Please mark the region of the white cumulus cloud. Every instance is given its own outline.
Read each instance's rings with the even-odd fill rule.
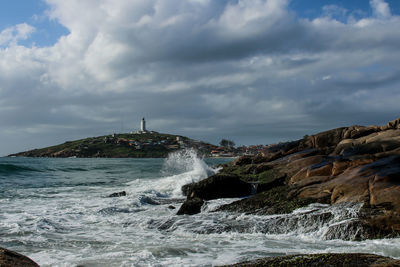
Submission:
[[[53,45],[45,47],[24,47],[18,43],[28,38],[36,29],[25,23],[0,30],[0,125],[1,151],[5,154],[29,148],[53,144],[70,139],[121,131],[131,131],[138,127],[139,118],[146,116],[150,128],[163,132],[177,133],[216,143],[223,137],[233,138],[236,143],[265,143],[297,138],[316,131],[352,123],[363,124],[380,123],[398,116],[400,109],[392,103],[400,101],[399,33],[400,17],[391,14],[389,5],[381,0],[370,0],[375,16],[356,19],[350,17],[351,12],[339,6],[326,6],[321,14],[312,20],[298,17],[290,7],[288,0],[185,0],[86,0],[45,0],[49,6],[48,16],[64,26],[70,31]],[[208,131],[198,131],[202,127]]]
[[[383,0],[370,0],[370,4],[373,10],[374,14],[374,15],[380,18],[389,18],[391,15],[391,13],[389,5]]]
[[[30,25],[25,23],[21,23],[14,26],[3,29],[0,33],[0,46],[7,45],[15,45],[21,40],[25,40],[30,37],[31,34],[35,31],[34,27]]]

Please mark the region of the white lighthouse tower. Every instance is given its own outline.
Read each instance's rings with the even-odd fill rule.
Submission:
[[[141,121],[140,130],[142,132],[147,132],[146,128],[146,124],[144,116]]]

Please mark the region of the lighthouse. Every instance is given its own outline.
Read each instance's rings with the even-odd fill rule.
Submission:
[[[144,116],[141,121],[140,130],[142,132],[146,132],[147,131],[146,128],[146,124]]]

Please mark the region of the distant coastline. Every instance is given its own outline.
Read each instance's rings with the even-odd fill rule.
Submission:
[[[250,154],[257,154],[263,146],[255,146],[247,147],[243,146],[238,148],[217,146],[206,142],[200,141],[179,135],[168,134],[151,131],[137,131],[137,132],[118,134],[114,134],[88,138],[66,142],[58,145],[10,154],[6,157],[14,157],[67,158],[163,158],[167,157],[169,153],[183,149],[194,149],[201,155],[205,157],[216,158],[235,158],[242,155]]]
[[[8,157],[37,157],[82,158],[161,158],[166,157],[169,153],[180,149],[191,148],[198,150],[202,154],[207,155],[217,146],[203,142],[188,138],[183,136],[144,131],[140,132],[108,135],[88,138],[72,141],[68,141],[62,144],[43,148],[26,151],[8,155]]]

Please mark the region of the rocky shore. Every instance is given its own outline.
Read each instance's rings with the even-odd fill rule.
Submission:
[[[3,267],[39,267],[39,265],[37,264],[29,258],[23,255],[16,252],[5,249],[0,247],[0,266]]]
[[[177,214],[194,214],[200,212],[202,204],[208,200],[221,198],[238,197],[243,199],[223,206],[217,210],[250,214],[287,214],[298,208],[314,203],[337,205],[345,203],[360,203],[362,206],[355,219],[333,226],[326,234],[325,239],[335,239],[358,240],[399,236],[400,232],[400,118],[383,126],[357,126],[343,127],[304,137],[303,139],[271,146],[261,154],[256,156],[245,156],[225,165],[218,174],[196,183],[185,185],[181,190],[188,197]],[[322,214],[320,220],[329,219],[329,214]]]
[[[283,267],[293,267],[291,266],[304,267],[312,266],[319,267],[334,267],[339,266],[348,267],[359,266],[366,267],[371,266],[377,267],[382,266],[400,266],[400,260],[397,260],[387,257],[380,256],[372,254],[357,254],[359,253],[351,254],[341,254],[327,253],[325,254],[315,254],[295,255],[276,257],[270,257],[247,262],[239,263],[227,266],[236,267],[262,267],[267,266],[272,267],[276,266]]]
[[[316,226],[325,224],[335,216],[328,208],[316,213],[306,211],[294,216],[286,216],[299,208],[320,204],[338,209],[356,206],[356,209],[349,209],[353,214],[347,219],[334,224],[329,224],[329,229],[324,234],[323,239],[359,240],[400,237],[400,118],[382,126],[353,126],[339,128],[305,137],[300,140],[269,146],[263,153],[256,156],[244,156],[224,165],[219,173],[201,181],[183,186],[182,191],[187,198],[178,211],[178,215],[191,215],[201,212],[203,206],[210,200],[222,198],[241,198],[231,203],[220,206],[216,211],[262,215],[284,214],[271,219],[269,223],[261,226],[274,228],[275,233],[284,226],[299,227],[300,223],[318,222]],[[229,266],[400,266],[400,260],[371,254],[329,253],[325,254],[309,254],[272,257],[234,264]],[[34,261],[18,253],[0,247],[0,266],[38,266]],[[124,191],[109,194],[108,197],[122,197],[128,194]],[[268,229],[259,229],[263,233],[268,233]]]

